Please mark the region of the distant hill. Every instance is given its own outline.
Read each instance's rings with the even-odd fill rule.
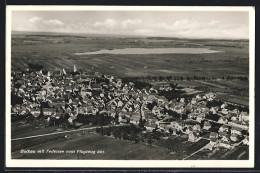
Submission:
[[[135,35],[137,36],[129,35],[112,34],[100,34],[84,33],[67,33],[51,32],[42,32],[26,31],[12,31],[12,34],[17,35],[41,35],[58,36],[73,36],[96,37],[109,37],[126,38],[140,38],[147,37],[149,36]]]
[[[223,39],[205,38],[182,38],[165,36],[161,36],[155,37],[157,36],[136,35],[130,35],[112,34],[103,34],[85,33],[69,33],[51,32],[44,32],[26,31],[12,31],[12,34],[17,35],[34,35],[36,36],[45,35],[57,37],[58,36],[68,36],[66,37],[72,36],[89,37],[93,37],[112,38],[110,37],[119,38],[143,38],[152,39],[163,40],[166,38],[172,40],[188,40],[207,41],[211,40],[224,41],[228,40],[231,41],[243,41],[247,42],[250,40],[248,39]]]

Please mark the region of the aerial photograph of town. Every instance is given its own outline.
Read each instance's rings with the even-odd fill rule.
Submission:
[[[104,11],[24,11],[12,11],[11,52],[11,94],[11,159],[18,159],[85,160],[249,160],[249,126],[250,122],[249,108],[249,13],[245,11]]]

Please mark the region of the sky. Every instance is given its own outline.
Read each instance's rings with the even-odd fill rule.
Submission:
[[[12,31],[24,31],[47,32],[77,33],[100,34],[134,35],[155,36],[187,38],[212,38],[221,39],[225,38],[230,39],[249,39],[249,13],[245,11],[167,11],[12,11]]]

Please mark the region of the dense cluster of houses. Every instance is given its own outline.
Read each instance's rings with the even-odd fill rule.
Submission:
[[[12,83],[12,93],[24,99],[21,104],[12,105],[12,114],[21,115],[31,113],[35,118],[42,114],[47,117],[47,121],[53,117],[57,119],[69,113],[68,123],[72,124],[77,121],[77,116],[80,114],[87,116],[105,113],[108,116],[114,117],[121,124],[139,124],[140,120],[144,120],[144,126],[147,131],[158,130],[171,133],[174,135],[187,134],[189,141],[195,142],[203,138],[210,140],[208,147],[211,149],[216,146],[228,148],[237,145],[241,143],[248,144],[248,139],[249,117],[248,112],[241,112],[237,109],[229,110],[226,103],[214,107],[208,108],[206,103],[215,99],[215,94],[213,93],[198,95],[190,100],[185,100],[185,98],[180,98],[169,101],[164,97],[158,95],[158,90],[171,90],[170,86],[138,90],[134,86],[133,82],[123,83],[121,79],[110,75],[103,75],[97,72],[92,74],[83,72],[78,73],[76,67],[74,67],[74,73],[68,73],[64,70],[56,70],[48,71],[45,75],[42,71],[28,72],[13,72],[11,77]],[[207,114],[213,114],[219,117],[218,121],[207,118]],[[172,119],[172,115],[168,114],[169,110],[179,115],[177,119]],[[213,123],[220,126],[217,131],[212,128]],[[152,109],[147,108],[149,104],[154,104]],[[208,131],[208,136],[202,136]]]
[[[147,121],[145,125],[148,130],[152,130],[156,127],[164,131],[179,135],[186,134],[188,135],[188,140],[192,142],[196,142],[201,139],[205,139],[209,140],[209,145],[208,143],[207,148],[212,149],[215,147],[220,147],[229,148],[234,147],[242,143],[247,146],[249,142],[249,131],[248,133],[249,125],[249,116],[248,112],[240,112],[238,109],[230,110],[227,109],[228,105],[227,103],[209,108],[207,106],[207,102],[210,102],[214,100],[216,95],[213,93],[208,93],[203,95],[198,95],[190,100],[185,100],[185,98],[181,98],[177,100],[173,100],[169,102],[165,99],[159,96],[154,98],[157,103],[150,112],[146,107],[144,116],[148,115]],[[172,115],[168,115],[167,110],[173,111],[179,114],[180,118],[174,121],[169,121]],[[209,115],[213,115],[219,119],[211,119]],[[145,103],[150,102],[149,97]]]

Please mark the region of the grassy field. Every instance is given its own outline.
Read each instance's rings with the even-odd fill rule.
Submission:
[[[151,146],[147,146],[142,144],[136,144],[131,142],[98,135],[99,134],[94,134],[79,132],[69,133],[67,139],[65,136],[66,134],[55,135],[37,138],[35,138],[17,141],[12,141],[12,158],[15,159],[88,159],[111,160],[132,160],[130,159],[141,160],[164,159],[168,160],[172,159],[167,149],[160,148]],[[50,153],[41,153],[29,154],[21,153],[21,149],[28,150],[44,150],[51,149],[69,151],[75,151],[75,153],[56,154]],[[86,154],[80,153],[76,150],[89,151],[95,151],[95,154],[88,153]],[[103,153],[96,153],[100,151]]]
[[[174,159],[178,160],[183,159],[190,155],[201,148],[205,146],[210,141],[203,139],[202,139],[196,142],[192,142],[188,141],[187,136],[188,135],[181,135],[183,136],[174,137],[164,140],[160,140],[156,141],[155,145],[160,147],[169,149],[170,150],[174,152],[171,154]]]
[[[248,40],[195,40],[171,38],[146,38],[142,37],[138,38],[126,37],[80,35],[66,35],[43,33],[26,33],[12,34],[12,69],[17,70],[26,68],[29,62],[42,64],[46,68],[50,69],[55,68],[66,68],[73,69],[73,64],[77,64],[78,68],[88,71],[98,71],[105,74],[110,74],[122,77],[127,76],[134,76],[161,75],[165,76],[172,75],[191,76],[195,75],[200,76],[248,76],[249,63],[248,44]],[[79,56],[73,54],[76,53],[106,49],[139,48],[173,48],[171,47],[200,48],[208,48],[222,53],[202,54],[173,54],[151,55],[108,55],[110,54]],[[54,45],[51,41],[55,39],[62,41]]]

